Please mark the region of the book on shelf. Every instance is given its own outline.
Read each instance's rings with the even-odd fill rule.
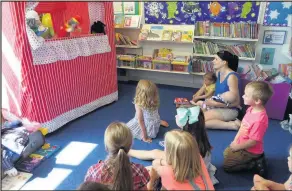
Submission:
[[[232,45],[228,45],[220,43],[214,43],[209,41],[207,42],[196,40],[194,40],[194,44],[193,49],[194,49],[194,53],[198,54],[209,55],[215,55],[218,51],[222,50],[226,50],[240,57],[253,58],[255,57],[255,45],[248,43],[244,44]]]
[[[147,40],[161,41],[162,40],[163,28],[165,27],[161,26],[151,26],[150,29],[150,31],[149,31]]]
[[[149,32],[149,30],[147,29],[142,29],[139,35],[139,40],[147,40]]]
[[[162,39],[163,40],[167,41],[171,41],[172,37],[172,35],[173,31],[171,30],[163,30]]]
[[[124,45],[135,46],[137,45],[137,41],[133,40],[130,39],[129,36],[124,35],[120,33],[117,33],[115,34],[116,38],[116,44],[119,45]]]
[[[124,27],[127,28],[138,28],[140,27],[140,23],[141,17],[140,15],[125,15],[124,18]]]
[[[14,176],[5,176],[4,180],[3,178],[2,181],[2,186],[1,184],[2,190],[20,190],[33,175],[34,174],[23,172],[18,172],[18,175],[13,177]]]
[[[212,61],[202,60],[201,59],[193,58],[192,61],[192,71],[197,73],[201,73],[201,72],[205,73],[210,72],[214,72],[213,63]]]
[[[172,37],[172,41],[179,42],[181,41],[182,33],[182,31],[180,30],[175,30],[174,32],[173,30]]]
[[[257,39],[258,37],[259,27],[257,23],[255,22],[241,22],[227,23],[223,23],[215,22],[211,23],[208,21],[197,21],[195,25],[195,35],[198,36],[212,36],[219,37],[238,38],[242,38]]]
[[[193,40],[193,31],[183,31],[182,34],[181,41],[184,42],[192,42]]]
[[[123,28],[124,26],[124,15],[114,15],[114,18],[115,28]]]

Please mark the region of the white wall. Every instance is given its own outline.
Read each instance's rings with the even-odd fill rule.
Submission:
[[[288,49],[291,38],[291,34],[292,30],[291,27],[276,27],[266,26],[262,26],[260,27],[259,36],[259,41],[256,48],[256,52],[257,56],[256,59],[256,63],[259,64],[260,62],[262,48],[276,48],[274,58],[273,65],[261,65],[262,67],[267,69],[271,68],[275,68],[278,69],[278,65],[281,64],[283,64],[292,63],[292,62],[291,58],[287,57],[283,52]],[[263,43],[263,39],[264,31],[267,30],[282,30],[287,31],[287,33],[285,43],[284,45],[277,45],[261,44]]]

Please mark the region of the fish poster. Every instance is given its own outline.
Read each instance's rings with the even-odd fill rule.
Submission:
[[[175,2],[144,2],[144,6],[145,24],[171,24],[175,25],[180,24],[184,24],[193,25],[197,21],[205,21],[209,20],[211,22],[226,22],[230,23],[235,22],[257,22],[259,11],[260,6],[260,2],[246,2],[238,1],[240,2],[217,1],[213,1],[187,2],[179,1]]]
[[[275,48],[262,48],[260,63],[260,64],[265,65],[273,65],[275,50]]]

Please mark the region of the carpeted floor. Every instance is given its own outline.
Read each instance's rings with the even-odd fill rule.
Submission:
[[[136,83],[119,83],[119,100],[116,102],[101,108],[66,125],[59,130],[51,134],[47,138],[47,142],[62,146],[62,148],[58,153],[42,163],[39,167],[35,169],[33,177],[24,188],[27,189],[44,189],[49,190],[53,189],[62,190],[74,190],[83,182],[87,169],[98,161],[106,157],[106,153],[104,149],[103,137],[104,131],[108,124],[114,121],[119,121],[126,122],[134,116],[135,112],[132,101],[135,91]],[[269,172],[268,178],[278,182],[283,182],[288,178],[289,174],[287,163],[288,148],[292,137],[290,133],[281,129],[278,121],[270,120],[269,127],[264,140],[265,151],[268,162]],[[251,188],[253,175],[248,173],[237,173],[229,174],[224,172],[222,166],[224,149],[231,143],[236,133],[231,131],[208,130],[209,139],[213,147],[212,162],[218,169],[216,175],[220,182],[215,188],[227,190],[245,190]],[[163,139],[164,134],[167,130],[176,128],[174,116],[175,116],[175,106],[173,103],[174,97],[191,97],[195,89],[176,87],[172,86],[158,85],[160,94],[160,99],[161,103],[160,112],[161,118],[169,122],[170,129],[162,128],[158,136],[150,145],[135,139],[133,149],[143,149],[148,150],[157,148],[162,149],[157,142]],[[151,161],[142,161],[135,159],[131,160],[145,165],[150,165]]]

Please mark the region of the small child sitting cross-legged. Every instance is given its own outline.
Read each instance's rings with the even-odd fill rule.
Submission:
[[[250,170],[257,173],[261,175],[265,175],[266,168],[265,167],[265,162],[263,144],[263,139],[266,131],[268,127],[268,117],[264,106],[273,94],[273,90],[271,86],[265,82],[259,81],[254,81],[246,85],[243,97],[244,104],[250,106],[247,110],[245,115],[241,123],[240,128],[233,142],[225,149],[224,154],[224,162],[223,166],[225,171],[230,172],[246,170]],[[233,123],[232,121],[229,123]]]
[[[192,101],[189,102],[193,104],[194,105],[201,105],[199,104],[203,102],[198,102],[198,101],[207,99],[212,97],[215,91],[215,85],[217,77],[216,77],[215,73],[209,72],[204,75],[204,83],[202,87],[193,95],[193,97]]]

